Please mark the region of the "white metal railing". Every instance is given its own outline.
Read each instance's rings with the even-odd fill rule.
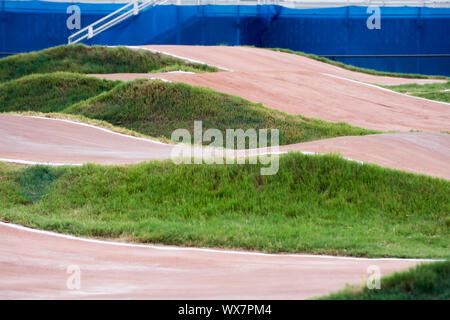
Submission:
[[[229,5],[239,5],[272,4],[278,4],[282,6],[301,8],[315,8],[343,6],[403,6],[426,7],[450,7],[450,0],[168,0],[160,4],[189,5],[202,5],[206,4]],[[127,3],[134,0],[78,0],[75,2],[84,3]],[[40,1],[57,2],[73,2],[73,0],[42,0]],[[146,0],[138,0],[142,2]]]
[[[331,7],[354,6],[368,6],[391,7],[407,6],[414,7],[439,7],[450,8],[450,0],[280,0],[280,5],[293,8],[316,8]]]
[[[102,18],[73,34],[68,37],[68,44],[75,44],[85,39],[89,39],[119,23],[133,16],[137,15],[143,10],[151,6],[168,4],[185,5],[202,5],[206,4],[227,5],[238,5],[275,4],[292,8],[317,8],[347,6],[387,6],[444,7],[450,8],[450,0],[130,0],[132,1],[110,14]],[[93,3],[97,0],[83,0],[87,2]],[[66,1],[64,0],[46,0],[49,1]]]
[[[139,2],[138,0],[134,0],[110,14],[98,20],[68,37],[68,44],[74,44],[79,42],[85,39],[89,39],[102,32],[127,19],[133,16],[137,15],[143,10],[151,6],[162,5],[170,0],[150,0]]]
[[[394,7],[399,6],[424,7],[439,7],[450,8],[450,0],[169,0],[166,4],[189,5],[201,5],[206,4],[227,5],[235,5],[276,4],[282,6],[293,8],[324,8],[331,7],[354,6],[376,6],[385,7],[390,6]]]

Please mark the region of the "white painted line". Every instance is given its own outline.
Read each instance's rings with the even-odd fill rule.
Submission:
[[[304,155],[315,156],[321,156],[329,154],[330,153],[325,153],[306,151],[297,150],[279,151],[274,151],[272,152],[270,151],[248,155],[245,154],[246,153],[250,151],[258,152],[258,149],[249,149],[241,150],[243,149],[239,150],[235,150],[235,154],[240,152],[244,154],[241,154],[237,154],[237,156],[244,157],[246,156],[251,157],[262,155],[282,155],[290,153],[288,152],[300,153]],[[365,164],[365,162],[360,160],[353,159],[348,157],[341,156],[343,159],[351,162],[355,162],[361,164]],[[231,152],[232,152],[232,150],[226,149],[224,150]]]
[[[23,160],[13,159],[0,158],[0,162],[13,163],[25,165],[36,165],[55,166],[81,166],[84,164],[76,163],[56,163],[40,162]]]
[[[450,103],[434,100],[427,99],[420,97],[413,96],[398,92],[371,84],[368,83],[342,77],[326,73],[320,73],[323,75],[338,79],[345,80],[354,83],[371,87],[380,90],[388,92],[393,93],[414,99],[416,99],[429,102],[443,104],[449,106],[450,106]]]
[[[134,50],[145,50],[149,51],[153,53],[158,53],[160,54],[169,56],[186,61],[193,63],[205,65],[209,65],[207,63],[189,58],[177,55],[163,51],[155,49],[153,49],[137,46],[124,46],[127,48]],[[217,66],[215,65],[216,68],[223,71],[229,71],[229,72],[233,71],[233,70],[223,67]]]
[[[158,80],[168,83],[173,83],[171,82],[173,81],[169,80],[163,78],[157,77],[152,77],[148,79],[153,80]]]
[[[166,74],[196,74],[195,72],[191,72],[179,70],[177,71],[170,71],[163,73]]]
[[[161,246],[138,244],[124,243],[83,238],[58,233],[54,232],[34,229],[15,224],[2,222],[0,220],[0,225],[11,228],[33,233],[39,234],[71,240],[97,244],[106,245],[125,247],[145,248],[149,249],[165,251],[195,251],[209,253],[229,254],[240,255],[260,256],[283,257],[308,258],[327,259],[353,260],[360,261],[406,261],[423,262],[446,261],[441,259],[429,259],[399,258],[363,258],[339,256],[320,255],[286,254],[270,254],[258,252],[224,250],[200,248],[184,247]]]
[[[35,118],[45,120],[59,121],[95,129],[112,134],[141,141],[162,145],[170,147],[176,147],[176,144],[169,144],[158,141],[145,138],[137,137],[115,132],[108,129],[103,128],[88,124],[65,119],[53,118],[49,118],[41,116],[26,115],[18,114],[12,114],[18,116]],[[69,163],[52,163],[42,162],[14,159],[0,158],[0,161],[10,163],[14,163],[28,165],[37,165],[60,166],[81,166],[84,164],[76,163],[75,164]],[[248,156],[269,155],[271,154],[276,155],[286,154],[290,151],[276,151],[272,152],[265,152]],[[297,150],[293,150],[290,152],[297,152],[301,153],[305,155],[325,155],[320,153]],[[238,153],[243,152],[245,157],[245,152],[257,152],[259,149],[248,149],[246,150],[234,150],[234,154],[235,152],[239,157]],[[341,157],[344,159],[350,161],[359,163],[364,165],[364,162],[359,160],[351,159],[353,158]],[[233,152],[233,150],[224,149],[222,149],[226,152]]]
[[[40,165],[57,167],[60,166],[82,166],[89,162],[81,163],[58,163],[46,162],[32,161],[16,159],[0,158],[0,162],[12,163],[16,164],[29,165]],[[245,153],[241,155],[237,154],[235,156],[240,158],[245,157],[255,157],[267,155],[281,155],[288,154],[288,151],[282,151],[278,152],[268,152],[246,155]],[[323,155],[327,155],[321,153],[309,152],[296,150],[292,150],[291,152],[300,153],[306,155],[312,156]],[[361,164],[365,164],[365,162],[346,157],[341,157],[348,161],[355,162]],[[225,150],[226,152],[230,152],[230,150]]]
[[[136,140],[143,141],[155,144],[169,146],[173,146],[175,145],[165,143],[147,138],[137,137],[120,133],[93,125],[85,123],[75,121],[71,120],[56,118],[49,118],[41,116],[28,115],[16,114],[12,114],[14,115],[34,118],[46,120],[59,121],[77,125],[91,128],[99,130],[107,133],[124,137]]]

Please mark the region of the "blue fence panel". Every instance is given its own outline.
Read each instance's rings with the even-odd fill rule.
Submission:
[[[85,42],[89,44],[130,45],[148,44],[231,45],[253,45],[263,47],[278,47],[330,56],[339,61],[364,67],[387,71],[446,75],[450,77],[450,57],[342,57],[342,55],[373,55],[450,54],[450,9],[441,8],[381,7],[381,29],[369,30],[366,25],[369,14],[366,7],[350,7],[311,9],[292,9],[273,5],[243,6],[217,6],[213,5],[195,6],[180,6],[168,5],[151,8],[121,23]],[[66,43],[68,36],[77,30],[67,30],[66,21],[69,16],[66,12],[68,6],[76,4],[80,7],[82,28],[124,5],[122,4],[98,4],[0,0],[0,53],[31,51]]]

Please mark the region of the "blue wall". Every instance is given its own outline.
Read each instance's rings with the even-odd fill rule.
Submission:
[[[381,8],[381,30],[370,30],[365,26],[368,15],[365,7],[348,7],[321,9],[291,9],[274,5],[254,6],[177,6],[171,5],[156,7],[128,20],[89,40],[87,44],[131,45],[148,44],[255,45],[255,46],[287,48],[322,55],[424,54],[450,54],[450,9],[435,8],[387,7]],[[69,35],[75,31],[66,28],[66,21],[69,16],[66,12],[67,7],[73,3],[58,3],[34,1],[8,1],[0,0],[0,52],[19,52],[35,50],[66,43]],[[450,75],[450,57],[428,58],[335,58],[337,60],[356,65],[381,70],[399,72]],[[81,9],[82,28],[123,5],[105,4],[77,4]]]
[[[378,55],[393,54],[397,55],[426,54],[450,54],[450,9],[443,9],[408,7],[381,7],[381,30],[369,30],[366,26],[366,21],[369,15],[366,7],[343,7],[326,9],[298,10],[283,8],[278,18],[273,21],[269,30],[263,35],[262,46],[278,47],[314,53],[320,55]],[[438,58],[405,58],[344,58],[336,59],[350,64],[382,70],[399,72],[437,74],[450,75],[450,57]]]

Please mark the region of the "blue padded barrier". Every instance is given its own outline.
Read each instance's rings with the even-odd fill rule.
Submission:
[[[121,23],[85,42],[87,44],[129,45],[152,44],[226,45],[252,45],[262,47],[279,47],[332,57],[335,60],[359,66],[386,71],[445,75],[450,76],[450,57],[437,55],[450,55],[450,8],[381,7],[381,30],[369,30],[366,26],[366,21],[369,16],[365,7],[349,7],[310,9],[293,9],[272,5],[239,6],[233,5],[221,6],[217,5],[185,6],[165,5],[148,9],[140,14]],[[75,4],[80,7],[82,28],[124,5],[122,4],[95,4],[46,2],[34,0],[26,1],[0,0],[0,56],[10,53],[30,51],[67,43],[68,36],[77,30],[67,30],[66,21],[69,16],[66,12],[68,6]],[[435,55],[426,57],[372,56],[374,55]]]

